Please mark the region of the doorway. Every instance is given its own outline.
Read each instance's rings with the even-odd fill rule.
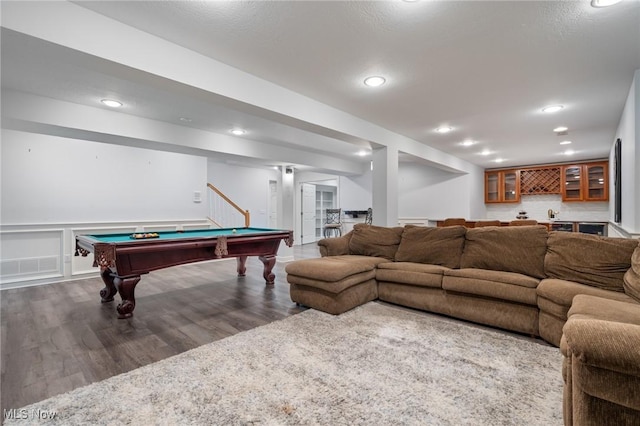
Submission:
[[[301,244],[309,243],[316,241],[316,223],[317,219],[316,214],[316,186],[312,184],[304,183],[301,186]]]
[[[269,208],[268,223],[268,227],[272,229],[276,229],[280,227],[278,224],[278,198],[277,181],[271,179],[269,182]]]
[[[305,244],[317,241],[323,237],[323,228],[326,215],[326,209],[334,208],[338,208],[338,189],[336,185],[332,185],[333,181],[320,181],[303,183],[302,182],[300,191],[301,195],[300,211],[301,221],[301,244]]]

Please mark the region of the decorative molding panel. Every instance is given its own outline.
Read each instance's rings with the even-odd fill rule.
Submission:
[[[48,278],[60,278],[64,276],[64,267],[61,261],[64,250],[64,229],[43,229],[41,230],[24,230],[4,231],[0,234],[1,238],[1,245],[3,258],[0,262],[0,288],[4,288],[8,284],[18,282],[36,280]]]

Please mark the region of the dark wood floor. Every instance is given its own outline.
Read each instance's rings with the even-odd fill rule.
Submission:
[[[262,277],[262,263],[256,258],[248,258],[246,277],[236,277],[236,260],[192,264],[156,271],[144,276],[136,288],[136,308],[131,319],[117,320],[115,309],[120,297],[113,302],[101,304],[98,292],[103,286],[100,277],[26,288],[0,291],[1,305],[1,409],[14,409],[172,356],[213,341],[299,313],[304,309],[291,302],[283,263],[278,262],[275,267],[276,281],[274,286],[266,286]],[[294,246],[295,259],[319,257],[316,244]]]

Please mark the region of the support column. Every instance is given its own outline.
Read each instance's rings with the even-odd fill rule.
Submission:
[[[294,173],[295,171],[293,167],[288,167],[282,166],[281,171],[282,195],[281,200],[282,204],[281,215],[281,229],[294,230],[294,235],[296,231],[295,222],[295,202],[294,179]],[[281,242],[277,257],[279,261],[294,261],[293,248]],[[291,173],[286,173],[288,169]]]
[[[373,150],[372,161],[373,166],[372,175],[372,194],[373,224],[381,226],[398,226],[398,150],[393,147],[385,147]]]

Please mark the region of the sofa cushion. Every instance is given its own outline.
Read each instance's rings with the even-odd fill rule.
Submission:
[[[388,262],[379,264],[376,273],[376,279],[380,282],[390,282],[423,287],[442,288],[442,279],[444,272],[447,268],[442,266],[436,265],[407,262]]]
[[[378,265],[378,270],[394,270],[402,272],[403,271],[433,274],[438,275],[442,275],[450,269],[446,267],[438,265],[427,264],[408,262],[385,262]]]
[[[563,319],[566,319],[566,312],[571,305],[573,300],[577,295],[582,294],[626,302],[633,302],[633,299],[623,293],[611,291],[571,281],[549,278],[541,281],[537,288],[537,293],[539,297],[550,301],[557,305],[564,307],[564,309],[561,309],[562,313],[558,312],[551,312],[557,315],[562,315]],[[539,299],[539,305],[543,311],[549,309],[543,309],[543,305]]]
[[[568,313],[568,318],[593,319],[618,322],[630,324],[640,325],[640,304],[636,303],[625,303],[625,302],[587,295],[577,295],[574,299],[571,307]]]
[[[339,281],[349,276],[365,272],[374,271],[376,264],[389,261],[381,258],[367,256],[345,255],[343,256],[331,256],[318,258],[298,260],[287,264],[285,270],[288,274],[307,278],[312,280],[316,280],[330,282]]]
[[[464,247],[466,228],[462,226],[438,227],[426,227],[411,225],[406,225],[402,234],[400,243],[394,259],[399,262],[412,262],[445,266],[451,268],[458,268],[460,264],[460,258]]]
[[[401,236],[403,231],[403,227],[383,227],[364,224],[356,224],[353,229],[353,233],[349,242],[349,254],[380,257],[393,260],[401,240]]]
[[[638,244],[637,240],[618,238],[604,237],[588,234],[553,231],[549,234],[547,252],[544,261],[545,271],[548,277],[576,282],[608,290],[623,292],[623,276],[630,267],[632,253]]]
[[[544,278],[544,260],[547,247],[547,228],[543,226],[520,226],[516,227],[486,227],[467,229],[465,236],[466,240],[459,268],[475,268],[518,273],[537,278]]]
[[[328,294],[337,294],[367,282],[372,282],[376,286],[377,284],[375,280],[375,270],[371,270],[365,272],[349,275],[342,279],[334,281],[325,281],[316,279],[312,279],[307,277],[288,274],[286,280],[292,286],[298,286],[298,290],[303,290],[303,286],[307,291],[321,291]]]
[[[522,274],[478,269],[454,269],[445,271],[442,286],[445,291],[470,294],[531,305],[537,306],[536,286],[540,280]]]
[[[635,249],[632,255],[631,262],[631,266],[624,276],[623,281],[623,286],[625,293],[640,302],[640,243]]]
[[[513,285],[535,289],[541,280],[529,276],[517,273],[499,271],[478,269],[469,268],[467,269],[452,269],[444,271],[445,275],[450,276],[468,278],[485,281],[488,281]]]

